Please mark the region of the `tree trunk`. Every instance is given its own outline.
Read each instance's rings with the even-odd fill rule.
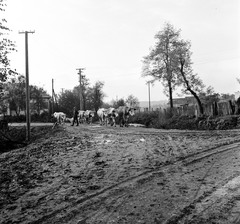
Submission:
[[[169,80],[168,84],[169,90],[169,98],[170,108],[173,108],[173,103],[172,90],[171,82]]]
[[[196,92],[192,90],[187,79],[186,78],[185,74],[183,70],[184,62],[181,62],[181,66],[180,71],[184,81],[187,87],[187,91],[188,91],[194,96],[197,101],[198,107],[199,105],[199,109],[200,115],[203,115],[204,111],[204,109],[202,103],[200,99],[196,93]]]
[[[199,111],[202,116],[204,112],[204,109],[201,101],[197,94],[192,90],[189,88],[188,91],[194,96],[197,101],[199,107]]]
[[[167,70],[168,78],[168,82],[169,94],[169,98],[170,108],[172,111],[173,105],[173,99],[172,95],[173,93],[172,88],[172,84],[170,76],[171,78],[171,71],[168,66],[170,65],[167,65]]]
[[[231,100],[229,100],[229,104],[231,109],[231,115],[235,114],[234,113],[234,105],[233,105]]]

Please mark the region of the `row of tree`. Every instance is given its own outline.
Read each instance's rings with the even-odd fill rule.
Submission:
[[[35,85],[30,85],[30,105],[31,113],[34,113],[40,115],[42,111],[50,110],[50,114],[56,111],[61,111],[65,113],[69,116],[71,116],[73,107],[77,107],[79,109],[80,105],[80,101],[79,86],[74,87],[73,90],[67,90],[63,91],[55,97],[53,103],[51,98],[43,88]],[[12,110],[18,116],[26,110],[26,81],[24,75],[15,75],[7,81],[3,83],[3,90],[0,103],[0,113],[6,114],[9,108],[11,114]],[[88,109],[96,111],[101,107],[113,107],[117,108],[127,104],[134,107],[138,107],[139,103],[138,99],[132,95],[129,95],[126,100],[122,98],[118,100],[113,100],[109,103],[104,103],[105,92],[103,92],[104,82],[98,81],[93,85],[91,86],[89,81],[85,76],[83,79],[82,86],[81,91],[82,89],[83,111]],[[47,100],[50,100],[49,104]],[[46,95],[48,98],[46,99]]]
[[[16,115],[19,115],[21,112],[26,110],[26,104],[25,77],[19,74],[11,68],[10,64],[9,55],[11,52],[16,51],[16,48],[14,42],[7,38],[8,34],[10,30],[6,25],[7,21],[3,18],[0,18],[0,109],[1,109],[0,113],[6,114],[7,110],[14,111]],[[103,91],[104,82],[98,81],[91,87],[89,81],[85,76],[82,80],[82,92],[83,108],[84,110],[89,109],[97,110],[100,107],[104,106],[103,100],[105,95]],[[72,90],[66,90],[57,96],[57,100],[54,104],[58,106],[53,110],[60,110],[70,115],[72,110],[73,106],[78,106],[80,101],[79,92],[79,86],[75,86]],[[42,97],[47,95],[46,91],[42,88],[35,85],[30,85],[30,96],[31,102],[30,106],[31,111],[35,111],[38,115],[44,109],[46,109],[46,103]],[[126,102],[122,99],[116,101],[112,100],[112,105],[105,104],[105,106],[114,106],[116,107],[128,103],[138,105],[138,99],[131,95],[130,95],[126,101]],[[4,11],[6,6],[5,0],[0,0],[0,11]]]
[[[139,102],[137,98],[132,95],[129,95],[125,101],[122,97],[118,100],[113,100],[109,103],[104,103],[104,98],[106,95],[103,90],[104,84],[105,83],[101,81],[97,81],[94,85],[90,85],[89,79],[84,76],[82,79],[81,88],[81,92],[83,104],[83,110],[92,110],[96,111],[100,108],[102,107],[107,108],[112,107],[117,108],[120,106],[128,105],[130,106],[137,107],[139,106]],[[71,90],[66,90],[59,94],[57,98],[58,98],[57,103],[57,110],[63,111],[65,113],[69,116],[71,116],[72,111],[73,107],[78,107],[76,108],[80,109],[80,89],[78,85]]]
[[[169,98],[170,108],[173,108],[173,93],[179,86],[184,94],[192,94],[195,98],[198,104],[200,113],[204,114],[204,108],[201,98],[214,94],[213,88],[205,86],[197,74],[193,72],[191,57],[192,54],[190,41],[183,40],[181,37],[181,30],[174,29],[173,25],[166,23],[163,29],[155,35],[156,42],[154,48],[153,46],[148,55],[144,57],[142,75],[144,77],[151,77],[150,82],[160,81],[164,87],[165,93]],[[25,80],[23,76],[18,76],[16,71],[11,69],[9,57],[8,56],[10,52],[16,51],[14,43],[6,37],[10,30],[6,25],[6,21],[4,18],[0,19],[0,100],[1,107],[6,109],[7,103],[18,115],[21,110],[25,110]],[[82,91],[83,109],[92,109],[96,110],[100,107],[105,106],[112,106],[117,107],[120,105],[128,103],[133,106],[138,106],[139,103],[137,98],[131,95],[126,100],[122,99],[113,102],[109,105],[104,104],[103,100],[105,95],[103,91],[104,82],[98,81],[91,87],[88,78],[83,78],[82,83]],[[58,95],[58,109],[66,112],[69,114],[73,107],[74,106],[79,105],[79,87],[77,86],[71,90],[67,90]],[[42,95],[47,93],[42,88],[35,86],[31,86],[31,96],[35,98],[34,110],[40,113],[43,103]],[[0,0],[0,11],[4,11],[5,6],[6,8],[5,0]]]
[[[13,110],[18,117],[22,113],[20,112],[25,112],[26,108],[26,84],[25,77],[22,75],[15,75],[15,76],[11,78],[6,82],[5,81],[2,85],[3,89],[0,104],[1,113],[6,114],[9,108],[10,112],[10,114]],[[46,91],[42,88],[35,85],[29,85],[31,103],[30,105],[32,111],[36,111],[34,112],[39,115],[42,110],[47,108],[48,106],[44,100],[44,96],[48,95],[47,94]]]

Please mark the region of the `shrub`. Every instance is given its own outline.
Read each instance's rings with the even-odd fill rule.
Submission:
[[[129,118],[129,122],[132,123],[136,123],[145,125],[147,127],[154,127],[154,123],[155,123],[157,119],[158,121],[159,113],[158,111],[154,111],[150,112],[141,112],[137,113],[132,117]]]
[[[137,113],[135,116],[131,117],[130,123],[136,123],[146,125],[144,126],[149,127],[161,129],[190,129],[188,130],[198,129],[198,122],[195,116],[183,115],[178,115],[175,110],[166,109],[165,111],[161,111],[143,112]]]

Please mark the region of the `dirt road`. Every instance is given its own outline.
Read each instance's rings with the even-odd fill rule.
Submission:
[[[76,223],[80,224],[89,223],[220,223],[240,223],[240,130],[218,131],[193,131],[161,130],[141,128],[124,128],[102,127],[95,125],[89,126],[83,125],[78,127],[67,125],[53,130],[49,127],[49,133],[26,147],[6,153],[0,154],[0,223]]]

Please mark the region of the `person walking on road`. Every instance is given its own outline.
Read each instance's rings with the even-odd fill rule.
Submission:
[[[78,115],[78,111],[75,106],[73,109],[73,122],[71,126],[74,126],[75,120],[77,124],[76,126],[79,126]]]

